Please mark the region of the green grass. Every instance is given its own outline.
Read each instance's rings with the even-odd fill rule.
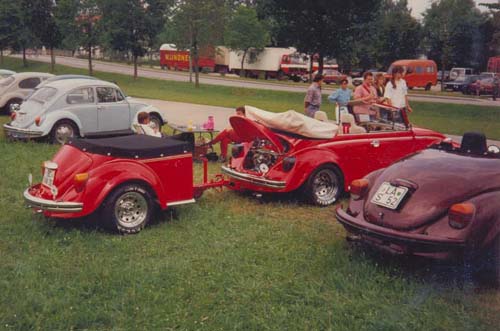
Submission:
[[[243,104],[250,105],[277,112],[292,109],[303,111],[303,93],[262,90],[222,86],[202,85],[198,90],[188,83],[141,78],[134,80],[128,73],[124,75],[96,72],[96,76],[103,79],[116,82],[128,95],[147,98],[229,107],[236,107]],[[410,115],[410,119],[415,125],[446,133],[460,135],[467,131],[483,131],[488,138],[500,140],[500,108],[469,105],[464,105],[418,102],[412,102],[414,113]],[[18,71],[49,71],[48,64],[37,62],[30,62],[29,68],[22,68],[22,62],[18,59],[6,58],[4,67]],[[57,65],[56,74],[76,73],[87,74],[86,70],[73,68]],[[329,117],[333,119],[333,106],[328,104],[325,97],[323,109],[328,113]]]
[[[195,204],[187,205],[165,213],[138,235],[120,236],[102,231],[93,221],[74,220],[63,222],[48,221],[35,216],[24,205],[22,194],[27,185],[27,173],[34,173],[36,182],[41,180],[40,165],[57,151],[57,146],[40,143],[8,143],[0,129],[0,160],[3,168],[0,184],[0,329],[11,330],[409,330],[496,330],[500,322],[500,299],[497,291],[462,281],[460,268],[454,268],[454,273],[444,272],[442,267],[412,260],[386,259],[349,246],[344,240],[345,232],[332,216],[335,207],[317,208],[297,202],[291,197],[261,200],[226,190],[222,192],[209,191]],[[143,92],[189,102],[189,91],[196,102],[233,106],[252,100],[279,112],[302,98],[291,93],[268,100],[252,90],[203,88],[198,91],[184,85],[145,80],[134,82],[126,76],[98,74],[103,78],[115,78],[130,93],[141,97]],[[220,172],[219,164],[210,164],[210,174]],[[418,107],[418,111],[431,113],[433,108]],[[201,176],[200,165],[195,165],[197,181]],[[234,91],[226,98],[220,95],[221,91]],[[165,86],[161,93],[153,90],[156,85]],[[0,125],[8,121],[7,116],[0,116]],[[236,93],[248,93],[237,100]],[[60,72],[76,72],[59,67]],[[209,93],[216,99],[206,99]],[[475,117],[465,111],[464,116]]]

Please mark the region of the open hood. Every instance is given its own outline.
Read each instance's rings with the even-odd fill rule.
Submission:
[[[232,116],[229,120],[231,125],[233,129],[243,142],[252,142],[257,138],[261,139],[265,139],[271,142],[279,153],[283,152],[284,148],[277,135],[268,128],[263,125],[259,123],[244,117],[238,116]]]
[[[465,156],[432,149],[428,149],[409,158],[399,162],[383,171],[373,184],[364,205],[364,211],[365,219],[372,223],[399,230],[410,230],[421,226],[427,223],[432,222],[446,214],[451,205],[465,201],[483,192],[500,189],[500,159]],[[385,182],[393,183],[408,187],[409,191],[401,202],[398,210],[392,210],[370,202],[379,188]]]

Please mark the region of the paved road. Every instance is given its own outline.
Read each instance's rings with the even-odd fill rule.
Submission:
[[[161,110],[163,116],[169,120],[169,122],[176,124],[187,124],[191,121],[195,124],[201,124],[207,120],[209,115],[214,116],[215,125],[215,129],[219,131],[229,126],[229,117],[234,114],[234,109],[224,107],[210,106],[187,103],[164,101],[165,100],[143,99],[138,99],[140,100],[153,105]],[[462,137],[460,136],[446,134],[455,141],[460,142]],[[496,145],[500,147],[500,141],[488,140],[488,145]]]
[[[252,81],[245,81],[220,77],[215,77],[207,75],[200,75],[200,83],[205,84],[270,90],[298,92],[305,93],[305,85],[296,86],[276,83]],[[412,94],[410,99],[416,101],[441,103],[464,104],[486,106],[500,106],[500,100],[495,102],[490,100],[443,96],[424,96]],[[138,71],[138,75],[142,77],[185,82],[189,82],[189,77],[188,73],[167,71],[164,70],[139,67]],[[94,70],[98,71],[133,75],[133,67],[128,65],[93,60],[93,66]],[[69,57],[57,57],[56,63],[72,67],[88,69],[88,60]],[[44,62],[50,62],[50,56],[40,56],[36,57],[29,57],[29,60]],[[330,94],[334,89],[327,87],[323,89],[323,94]],[[21,55],[13,55],[17,58]]]

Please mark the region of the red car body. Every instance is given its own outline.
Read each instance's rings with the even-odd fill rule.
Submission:
[[[472,83],[467,86],[467,90],[470,94],[477,95],[491,95],[493,94],[494,86],[494,79],[491,77],[487,78],[480,79]]]
[[[328,205],[334,203],[343,191],[349,191],[350,182],[378,169],[383,168],[408,155],[426,148],[431,144],[442,141],[446,137],[441,134],[427,129],[412,127],[407,122],[403,123],[376,121],[362,124],[369,132],[352,134],[338,134],[328,139],[312,139],[281,131],[271,129],[258,122],[243,117],[231,117],[230,121],[233,128],[244,143],[233,146],[233,155],[228,165],[222,167],[222,172],[229,176],[230,187],[237,190],[247,190],[257,192],[291,192],[301,189],[308,201],[320,205]],[[397,113],[401,112],[396,109],[379,105],[379,107]]]
[[[43,166],[44,182],[32,186],[23,193],[28,205],[48,217],[65,218],[78,218],[100,211],[105,224],[121,232],[130,233],[140,231],[150,218],[155,204],[161,209],[182,204],[195,202],[195,197],[200,196],[204,189],[211,187],[215,183],[207,183],[197,186],[193,185],[193,167],[191,147],[189,143],[173,139],[157,138],[144,135],[135,135],[112,138],[94,139],[75,139],[60,148],[51,161],[46,161]],[[142,216],[134,216],[134,209]]]
[[[350,238],[386,252],[397,254],[414,255],[437,259],[449,259],[460,257],[465,253],[476,256],[491,247],[496,251],[496,267],[500,268],[500,203],[500,151],[487,151],[485,135],[470,133],[465,135],[461,146],[457,148],[450,144],[443,142],[394,164],[390,167],[373,172],[361,180],[357,180],[352,183],[351,199],[347,211],[339,208],[336,213],[337,219],[351,235]]]
[[[326,69],[323,72],[324,79],[323,80],[326,84],[330,84],[332,83],[336,84],[340,84],[342,80],[347,79],[347,75],[341,74],[338,70]]]

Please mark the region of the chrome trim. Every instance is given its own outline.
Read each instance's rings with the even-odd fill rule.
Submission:
[[[46,211],[63,212],[63,213],[80,212],[83,210],[83,203],[75,202],[60,202],[39,198],[34,196],[29,193],[29,188],[23,192],[25,201],[26,201],[29,207]]]
[[[243,181],[262,186],[270,188],[283,189],[286,185],[286,181],[278,181],[270,180],[252,175],[239,172],[232,169],[226,166],[222,166],[221,171],[232,177]]]
[[[185,204],[194,203],[196,202],[195,199],[188,199],[190,200],[186,200],[171,202],[167,203],[167,207],[172,206],[182,205]]]
[[[5,133],[5,134],[9,135],[14,134],[18,134],[24,137],[39,137],[43,136],[43,131],[35,131],[27,129],[17,128],[7,124],[4,124],[3,126]]]

